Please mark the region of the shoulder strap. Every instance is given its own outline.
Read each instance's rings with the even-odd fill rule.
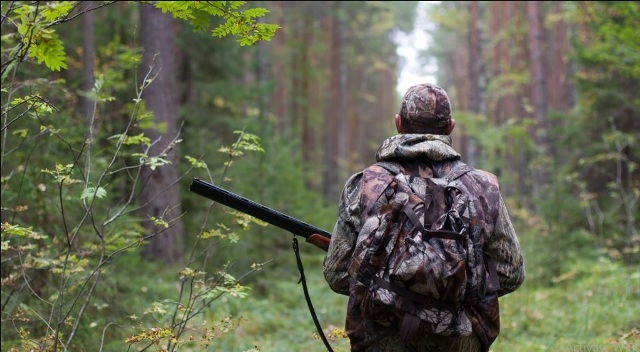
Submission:
[[[474,170],[474,168],[464,163],[459,163],[447,174],[442,177],[444,179],[448,182],[450,182],[459,178],[465,174],[469,172]]]
[[[448,182],[450,182],[461,177],[462,176],[467,173],[475,169],[465,163],[461,162],[454,166],[450,172],[442,177],[444,179]],[[384,161],[380,161],[375,164],[384,168],[393,174],[406,173],[404,168],[398,162]]]
[[[380,161],[375,164],[385,169],[394,175],[404,172],[404,168],[398,163],[397,162],[385,161]]]

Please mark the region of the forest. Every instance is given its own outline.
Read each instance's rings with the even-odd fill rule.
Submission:
[[[340,193],[348,177],[372,163],[381,140],[396,133],[393,123],[402,95],[398,80],[409,63],[399,52],[399,38],[421,41],[413,75],[429,76],[449,93],[457,126],[451,138],[465,162],[496,175],[523,251],[527,276],[520,290],[500,298],[501,332],[490,351],[640,351],[640,167],[640,1],[109,1],[2,1],[1,116],[1,351],[326,351],[325,338],[335,352],[350,350],[343,328],[348,297],[331,292],[321,272],[325,252],[284,230],[188,191],[192,179],[200,178],[330,232],[335,224]],[[302,285],[308,285],[311,308],[307,305]],[[298,254],[291,246],[300,241]]]

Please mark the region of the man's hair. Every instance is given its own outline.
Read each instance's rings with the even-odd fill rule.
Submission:
[[[401,122],[406,133],[421,133],[444,134],[449,124],[451,117],[451,110],[449,98],[445,90],[440,87],[433,84],[425,83],[410,87],[405,94],[402,100],[400,112]]]

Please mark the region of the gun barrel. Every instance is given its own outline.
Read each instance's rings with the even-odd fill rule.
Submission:
[[[273,225],[305,238],[312,234],[316,233],[331,239],[331,234],[328,232],[273,209],[214,185],[198,178],[194,178],[189,188],[190,191],[227,206],[252,216]]]

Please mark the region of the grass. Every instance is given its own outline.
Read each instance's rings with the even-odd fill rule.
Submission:
[[[640,351],[640,267],[623,265],[599,255],[593,250],[574,244],[572,249],[585,255],[577,255],[572,251],[561,251],[552,255],[547,251],[554,250],[543,240],[530,240],[535,234],[524,235],[522,240],[527,266],[527,278],[520,290],[501,298],[501,333],[490,352],[615,351]],[[321,340],[316,337],[316,330],[304,298],[292,252],[291,259],[279,258],[280,264],[288,269],[278,272],[278,277],[270,277],[268,269],[258,281],[265,293],[264,297],[250,296],[242,302],[236,302],[244,320],[235,332],[224,336],[214,350],[219,351],[257,351],[268,352],[295,351],[320,352],[326,350]],[[347,298],[333,293],[325,283],[321,273],[322,254],[313,247],[302,255],[311,298],[321,325],[327,333],[343,327]],[[334,352],[349,351],[348,339],[331,337]],[[562,266],[553,262],[567,258]]]
[[[264,297],[257,298],[253,295],[241,300],[237,300],[226,307],[220,307],[212,313],[216,315],[237,309],[237,313],[241,314],[241,324],[233,334],[227,334],[218,339],[215,351],[248,351],[253,350],[265,352],[270,351],[327,351],[320,338],[305,299],[302,284],[298,283],[300,277],[295,260],[294,252],[290,252],[290,256],[276,259],[278,265],[284,265],[284,269],[279,269],[275,277],[271,276],[267,267],[264,274],[255,283],[264,293]],[[349,351],[349,344],[346,338],[334,336],[334,330],[343,328],[347,297],[333,293],[328,287],[322,275],[322,255],[316,248],[306,244],[300,244],[308,248],[301,249],[305,275],[313,308],[320,324],[329,340],[335,352]]]
[[[625,267],[602,258],[598,262],[583,263],[548,287],[525,284],[520,290],[501,299],[501,309],[502,331],[491,351],[495,352],[528,351],[640,351],[640,273],[637,267]]]
[[[591,245],[583,246],[589,239],[578,235],[566,236],[568,243],[553,242],[533,231],[521,237],[527,269],[527,277],[524,284],[518,291],[501,298],[501,333],[490,352],[621,351],[640,351],[640,266],[625,266],[600,254]],[[215,335],[204,348],[201,330],[191,330],[195,341],[181,347],[179,351],[238,351],[280,352],[284,351],[321,352],[327,350],[318,335],[304,297],[294,254],[291,249],[271,252],[272,258],[254,258],[262,261],[273,259],[263,270],[252,275],[247,285],[252,289],[246,298],[224,296],[190,323],[195,327],[215,327]],[[129,318],[136,311],[138,317],[154,303],[177,296],[176,269],[141,262],[133,258],[110,267],[100,292],[94,299],[95,307],[86,318],[87,327],[81,328],[76,346],[81,350],[93,350],[102,333],[106,332],[103,351],[127,351],[124,339],[132,333],[131,326],[150,328],[151,324],[133,321]],[[349,341],[335,332],[343,328],[347,297],[331,292],[322,275],[323,253],[313,246],[301,242],[300,248],[311,299],[318,319],[335,352],[349,352]],[[3,329],[3,349],[12,345],[5,337]],[[246,252],[245,257],[260,257],[254,253]],[[107,322],[116,323],[103,330]]]

